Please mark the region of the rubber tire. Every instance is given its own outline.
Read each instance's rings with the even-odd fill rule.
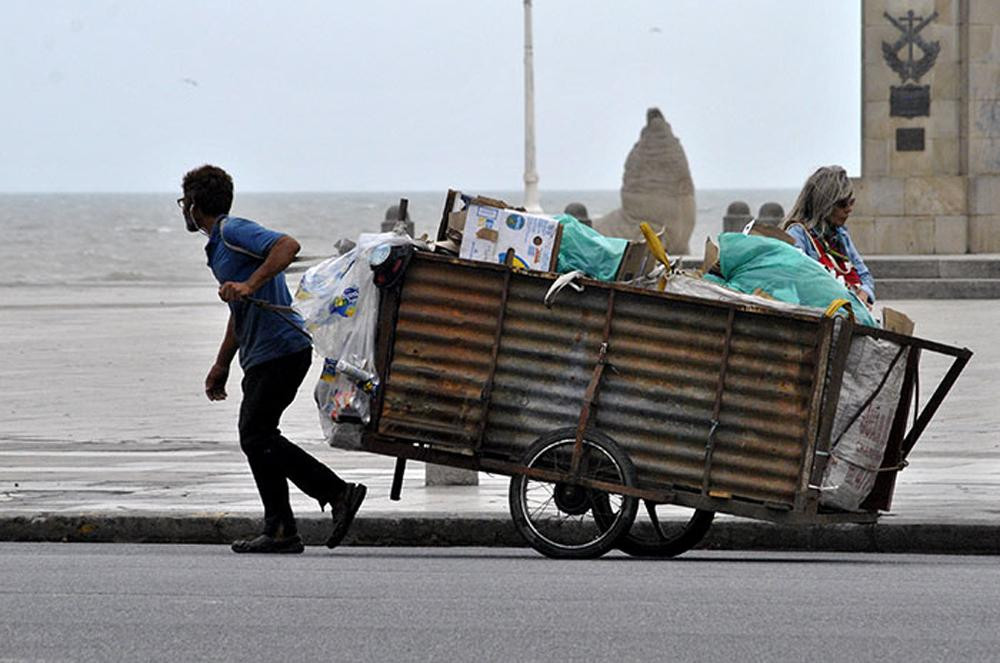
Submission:
[[[677,556],[691,549],[701,541],[710,529],[716,512],[698,509],[694,509],[691,517],[683,528],[665,539],[659,538],[654,539],[635,535],[632,531],[634,527],[620,537],[617,543],[617,547],[630,556],[642,558],[668,558]]]
[[[615,547],[616,543],[630,528],[638,510],[638,498],[622,495],[622,504],[617,519],[608,525],[601,535],[584,545],[570,546],[543,537],[531,526],[526,503],[522,499],[528,479],[525,475],[514,475],[511,479],[509,489],[509,508],[515,527],[528,544],[544,556],[557,559],[591,559],[599,557]],[[631,460],[611,438],[597,430],[586,429],[583,439],[584,444],[605,454],[616,467],[624,486],[631,487],[636,485],[636,472]],[[524,454],[522,464],[527,467],[533,467],[544,454],[562,443],[575,444],[576,428],[564,428],[555,430],[541,437],[533,443]],[[595,516],[595,522],[607,519]]]

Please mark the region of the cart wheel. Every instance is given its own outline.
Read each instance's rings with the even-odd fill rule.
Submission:
[[[637,517],[630,530],[618,540],[617,547],[627,554],[636,557],[650,557],[665,558],[677,556],[691,549],[701,541],[709,530],[714,519],[715,512],[666,504],[658,504],[644,499],[645,512]]]
[[[509,504],[514,525],[527,542],[539,552],[547,557],[577,559],[599,557],[612,548],[619,537],[629,529],[636,515],[639,501],[635,498],[612,494],[564,482],[554,483],[536,480],[523,475],[514,475],[510,481]],[[635,486],[635,470],[630,460],[611,438],[595,430],[586,430],[583,441],[582,476],[627,486]],[[525,467],[569,473],[575,442],[576,428],[567,428],[554,431],[538,439],[525,453]]]

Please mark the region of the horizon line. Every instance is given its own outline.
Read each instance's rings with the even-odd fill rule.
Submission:
[[[392,193],[437,194],[447,193],[447,189],[443,190],[433,189],[388,189],[331,189],[327,190],[315,189],[289,190],[240,189],[235,191],[234,195],[248,194],[255,195],[264,194],[271,195],[280,194],[284,195],[347,194],[379,194]],[[99,189],[91,190],[70,189],[66,190],[0,190],[0,195],[172,195],[178,193],[177,189],[149,190],[121,190]],[[798,190],[801,185],[765,186],[695,187],[695,191],[753,191]],[[619,193],[621,188],[583,188],[571,189],[554,188],[540,192],[543,197],[546,193],[555,194],[588,192]],[[522,191],[520,189],[508,189],[489,187],[470,187],[467,191],[491,191],[507,193]]]

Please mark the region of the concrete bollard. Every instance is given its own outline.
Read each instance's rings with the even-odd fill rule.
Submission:
[[[425,486],[477,485],[479,484],[477,471],[427,463],[425,466]]]
[[[564,213],[572,216],[585,225],[589,227],[593,227],[592,221],[589,217],[588,210],[582,203],[576,202],[570,202],[564,209]]]
[[[779,227],[784,218],[785,214],[782,206],[775,202],[765,202],[759,209],[757,216],[757,222],[768,226]]]
[[[723,232],[741,232],[745,226],[752,218],[749,205],[743,201],[735,201],[730,203],[723,219]]]
[[[393,230],[395,226],[399,221],[399,205],[392,205],[386,210],[383,221],[380,228],[380,232],[389,232]],[[414,237],[414,225],[407,210],[405,224],[406,232],[410,237]]]

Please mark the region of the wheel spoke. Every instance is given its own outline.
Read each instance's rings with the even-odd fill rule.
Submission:
[[[637,503],[633,497],[626,501],[621,495],[609,496],[569,480],[553,482],[536,481],[520,474],[511,483],[511,507],[518,529],[533,546],[544,554],[555,557],[594,557],[608,550],[634,516]],[[635,485],[634,472],[626,456],[606,437],[597,442],[585,436],[579,474],[581,478],[623,485]],[[553,471],[557,476],[569,478],[575,444],[575,433],[570,429],[564,429],[537,441],[526,455],[527,468]],[[623,511],[626,505],[632,510],[627,515]],[[628,467],[628,479],[622,467]]]
[[[534,518],[538,516],[546,507],[554,503],[554,495],[553,495],[543,502],[532,512],[531,517]]]

